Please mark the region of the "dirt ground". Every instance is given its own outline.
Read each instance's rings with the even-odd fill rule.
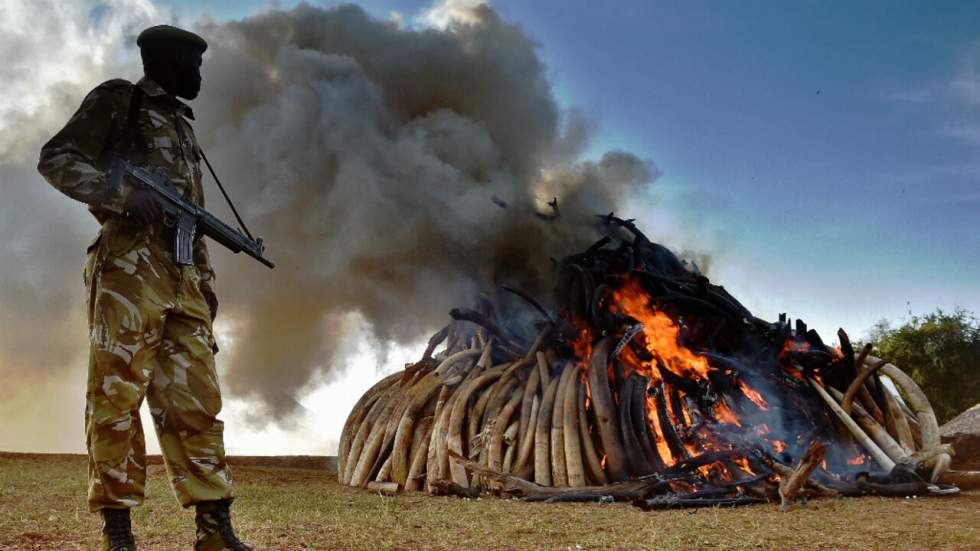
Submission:
[[[923,499],[875,498],[818,500],[783,515],[774,504],[741,508],[645,512],[625,504],[536,504],[492,498],[468,500],[407,494],[389,498],[339,485],[334,476],[320,470],[239,466],[234,471],[238,497],[233,510],[240,535],[259,550],[490,549],[681,549],[685,550],[800,549],[816,550],[861,549],[907,550],[980,549],[980,492],[968,492],[955,497]],[[98,516],[88,513],[85,501],[85,461],[83,456],[0,454],[0,550],[55,550],[96,549],[100,525]],[[193,542],[193,512],[180,509],[172,497],[162,465],[150,465],[147,502],[134,512],[134,527],[142,550],[190,550]]]

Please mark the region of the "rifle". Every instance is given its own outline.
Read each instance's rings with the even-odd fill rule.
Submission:
[[[146,168],[138,166],[120,157],[112,157],[110,173],[110,184],[113,189],[120,190],[124,178],[129,177],[132,183],[154,192],[160,201],[164,215],[164,226],[174,227],[174,262],[178,265],[191,265],[193,261],[193,241],[198,231],[214,240],[235,253],[243,252],[270,268],[274,268],[275,264],[263,257],[264,245],[261,237],[254,239],[229,226],[202,208],[186,200],[161,167],[151,171]]]

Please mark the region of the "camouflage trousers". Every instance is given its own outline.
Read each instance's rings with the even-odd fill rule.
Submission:
[[[101,236],[89,251],[84,274],[87,291],[90,351],[85,418],[89,476],[88,501],[92,512],[105,508],[129,508],[143,503],[146,473],[145,444],[139,410],[145,395],[148,401],[163,457],[177,499],[185,508],[199,501],[231,498],[231,480],[224,453],[223,424],[217,417],[222,405],[213,355],[214,342],[208,305],[200,289],[200,274],[194,266],[178,267],[172,263],[163,243],[146,236],[119,231],[109,223],[104,228]]]

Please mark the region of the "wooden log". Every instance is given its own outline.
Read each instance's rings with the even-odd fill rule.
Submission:
[[[572,487],[583,487],[587,485],[583,456],[582,446],[579,435],[578,416],[578,401],[580,382],[580,370],[578,365],[570,362],[565,370],[570,373],[564,393],[563,408],[564,453],[568,485]]]
[[[940,483],[954,485],[965,490],[976,490],[980,489],[980,471],[955,471],[951,470],[943,473],[940,479]]]
[[[609,385],[607,369],[608,365],[608,355],[615,343],[613,338],[607,336],[600,340],[595,346],[592,352],[589,368],[589,387],[601,439],[606,456],[606,472],[609,479],[614,482],[624,481],[628,478],[625,452],[623,448],[622,439],[617,422],[615,407]]]
[[[463,487],[457,484],[447,480],[438,480],[433,482],[433,486],[432,495],[439,496],[456,496],[469,499],[474,499],[479,497],[481,489],[472,487]]]
[[[552,421],[550,431],[550,451],[552,471],[552,485],[557,486],[568,486],[565,452],[564,433],[564,395],[574,366],[570,362],[565,365],[560,375],[552,415]]]
[[[588,420],[588,416],[586,400],[587,388],[583,382],[578,385],[578,423],[580,439],[584,453],[585,464],[590,478],[593,483],[599,485],[604,485],[609,482],[601,466],[601,462],[596,451]]]
[[[597,486],[575,487],[556,487],[528,481],[526,479],[491,470],[461,456],[453,455],[452,459],[461,463],[468,469],[499,482],[503,493],[533,501],[597,501],[610,498],[619,501],[627,501],[647,496],[654,492],[661,491],[670,483],[657,477],[649,477]],[[553,385],[558,381],[552,381]]]
[[[552,379],[545,391],[539,410],[535,433],[534,454],[534,481],[545,486],[552,486],[550,451],[550,433],[552,417],[559,379]]]
[[[781,501],[780,511],[785,512],[789,511],[790,504],[800,493],[809,479],[814,469],[818,466],[825,456],[826,448],[822,443],[815,442],[808,449],[801,458],[789,476],[781,477],[778,490]]]

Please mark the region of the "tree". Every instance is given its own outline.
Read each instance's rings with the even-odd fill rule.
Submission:
[[[871,330],[869,337],[875,345],[876,355],[886,359],[907,372],[920,386],[930,399],[941,425],[980,400],[980,325],[975,315],[958,307],[952,314],[939,309],[932,313],[922,316],[912,316],[903,326],[893,329],[886,320],[879,321]]]

